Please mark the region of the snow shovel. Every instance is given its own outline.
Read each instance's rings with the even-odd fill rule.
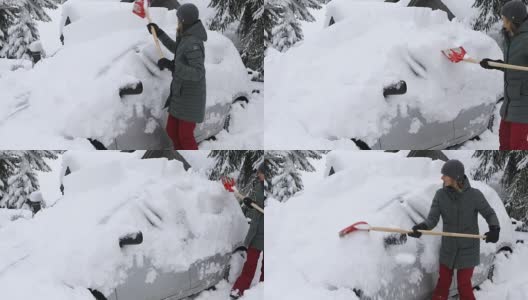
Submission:
[[[342,238],[348,234],[358,231],[372,231],[387,232],[405,234],[413,233],[413,230],[406,230],[398,228],[378,227],[370,226],[367,222],[361,221],[362,222],[357,222],[345,228],[339,232],[339,236]],[[439,232],[427,230],[417,230],[421,233],[427,235],[443,236],[454,237],[469,238],[482,239],[486,239],[486,236],[482,235],[467,234],[459,233],[443,232]]]
[[[153,22],[152,21],[148,12],[148,8],[150,5],[150,0],[147,0],[148,4],[147,9],[145,9],[144,2],[144,0],[135,0],[133,8],[133,13],[137,15],[142,18],[146,17],[149,24]],[[158,38],[157,34],[155,30],[151,28],[151,33],[154,39],[160,58],[164,58],[163,52],[162,52]]]
[[[442,50],[443,55],[447,57],[450,61],[454,63],[458,63],[462,61],[476,64],[480,64],[480,61],[472,58],[466,57],[467,51],[462,47],[457,47],[459,48],[454,48]],[[528,67],[514,65],[494,62],[491,61],[487,63],[491,66],[500,68],[507,69],[522,71],[528,71]]]
[[[233,192],[235,196],[239,202],[242,202],[244,198],[246,198],[247,197],[241,194],[240,194],[235,185],[235,183],[234,179],[225,177],[221,179],[225,189],[230,192]],[[264,214],[264,210],[259,206],[256,203],[252,202],[251,205],[252,207],[263,214]]]

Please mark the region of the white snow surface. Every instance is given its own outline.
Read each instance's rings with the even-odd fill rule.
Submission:
[[[152,38],[146,29],[146,21],[133,14],[131,3],[106,3],[102,6],[94,1],[69,1],[63,8],[63,14],[86,9],[86,15],[64,28],[65,45],[53,56],[38,63],[32,70],[1,74],[0,87],[2,102],[0,106],[0,145],[5,148],[16,149],[38,148],[43,149],[93,149],[84,138],[95,138],[107,145],[117,136],[124,133],[132,117],[152,116],[157,119],[163,119],[167,112],[163,108],[171,78],[170,72],[160,71],[156,65],[158,57]],[[217,32],[208,31],[208,39],[206,43],[207,105],[212,106],[219,103],[231,103],[236,93],[250,92],[249,80],[246,70],[236,49],[229,39]],[[153,20],[175,39],[175,13],[159,8],[151,10]],[[143,81],[144,90],[141,95],[119,98],[119,87]],[[170,51],[164,49],[165,57],[171,57]]]
[[[379,226],[409,229],[428,213],[435,191],[441,187],[440,172],[443,163],[425,158],[405,158],[403,154],[396,154],[370,151],[362,152],[335,151],[329,152],[326,160],[327,164],[326,171],[330,165],[336,165],[336,174],[315,182],[285,203],[280,203],[272,199],[268,200],[266,229],[267,265],[268,278],[266,296],[272,299],[291,299],[301,295],[306,299],[357,299],[352,288],[358,288],[371,295],[375,294],[389,285],[402,280],[399,268],[415,259],[420,262],[423,269],[413,270],[401,285],[401,289],[407,289],[422,279],[422,272],[437,273],[440,238],[425,235],[420,239],[408,238],[405,244],[394,249],[384,249],[384,238],[389,234],[376,232],[359,232],[351,234],[342,239],[338,238],[338,231],[358,221],[366,221],[372,226]],[[494,253],[502,242],[512,242],[512,230],[510,221],[498,195],[492,188],[481,182],[471,181],[472,186],[481,190],[496,212],[501,224],[501,234],[499,245],[481,243],[481,253]],[[489,230],[485,220],[479,215],[479,223],[481,234]],[[432,230],[441,231],[442,221]]]
[[[163,159],[149,159],[130,162],[123,160],[114,160],[106,164],[85,168],[65,177],[66,193],[54,206],[36,214],[32,220],[18,220],[16,226],[0,227],[0,288],[5,299],[94,299],[85,288],[91,287],[107,293],[126,279],[126,271],[135,264],[141,264],[143,260],[150,261],[158,271],[186,271],[193,262],[218,253],[230,253],[235,245],[242,243],[248,229],[247,223],[237,203],[221,185],[194,174],[185,172],[180,162]],[[118,245],[119,237],[139,230],[143,232],[144,244],[122,249]],[[162,220],[153,219],[159,227],[155,229],[146,218],[146,214],[153,218],[153,210]],[[27,282],[31,282],[31,288],[27,288]]]
[[[342,0],[334,0],[336,6],[351,7],[345,18],[283,54],[270,50],[266,58],[266,90],[268,94],[265,115],[265,145],[270,148],[279,149],[354,148],[350,138],[360,138],[368,144],[374,144],[379,137],[390,131],[392,119],[400,114],[404,117],[408,108],[417,108],[428,122],[442,122],[453,120],[462,110],[483,104],[495,103],[503,89],[501,74],[484,70],[480,66],[468,63],[454,64],[442,55],[441,50],[463,46],[473,58],[500,57],[502,52],[496,42],[483,33],[474,31],[461,23],[448,21],[445,13],[424,8],[409,8],[390,3],[363,2]],[[407,94],[385,100],[382,94],[383,87],[399,80],[406,80],[408,87]],[[327,15],[331,9],[327,6]],[[415,69],[416,75],[410,70]]]

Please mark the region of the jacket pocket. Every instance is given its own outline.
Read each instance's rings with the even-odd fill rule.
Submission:
[[[182,81],[177,79],[173,79],[172,83],[171,84],[171,96],[180,96],[181,94],[182,87],[183,83]]]
[[[506,89],[506,93],[511,102],[513,102],[520,101],[521,95],[522,80],[509,80]]]
[[[521,89],[520,94],[524,96],[528,96],[528,79],[522,81],[522,85]]]

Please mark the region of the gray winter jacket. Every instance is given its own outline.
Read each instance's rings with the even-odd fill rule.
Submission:
[[[174,42],[167,34],[161,34],[159,38],[166,48],[175,54],[174,59],[174,66],[173,79],[171,84],[170,93],[165,106],[169,108],[169,113],[175,118],[190,122],[199,123],[203,122],[205,116],[206,100],[206,86],[205,53],[204,42],[207,41],[207,32],[200,20],[182,33]]]
[[[253,208],[249,208],[247,215],[248,218],[251,219],[250,228],[246,237],[245,244],[246,245],[252,248],[255,248],[261,251],[264,251],[264,215],[260,212]],[[254,188],[253,193],[251,198],[255,200],[258,206],[264,208],[265,195],[264,194],[264,183],[259,181]]]
[[[475,234],[479,234],[478,219],[479,212],[484,217],[489,225],[499,226],[499,222],[495,213],[480,190],[471,187],[467,176],[464,181],[463,188],[461,193],[450,187],[444,187],[438,190],[435,194],[429,214],[424,222],[430,230],[436,226],[441,215],[443,223],[443,232],[449,232]],[[470,268],[479,265],[480,261],[480,239],[443,237],[440,252],[440,263],[452,269],[459,269]]]
[[[528,72],[512,70],[506,69],[504,76],[504,101],[500,112],[503,119],[510,122],[521,123],[528,123]],[[512,38],[506,37],[504,51],[504,63],[524,66],[528,66],[528,21],[525,21],[521,26],[518,34]]]

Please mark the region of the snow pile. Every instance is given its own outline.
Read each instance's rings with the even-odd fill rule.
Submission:
[[[442,162],[435,162],[427,158],[407,158],[389,153],[377,152],[345,152],[335,151],[328,155],[327,164],[348,165],[332,175],[311,186],[307,186],[302,194],[298,194],[285,203],[269,201],[266,210],[267,217],[266,232],[268,281],[267,296],[273,299],[290,299],[302,296],[306,299],[355,299],[354,289],[361,290],[367,295],[378,295],[385,299],[402,299],[402,294],[422,288],[432,290],[434,283],[424,279],[437,272],[440,237],[424,236],[420,239],[408,238],[406,243],[393,247],[384,240],[391,234],[376,232],[355,232],[342,239],[338,238],[338,231],[358,221],[365,221],[371,225],[409,229],[416,223],[421,222],[428,213],[435,191],[441,187],[440,174]],[[497,193],[490,187],[480,182],[471,182],[474,187],[480,189],[496,212],[501,224],[501,238],[497,245],[481,242],[481,253],[493,254],[501,244],[512,242],[512,230],[509,219]],[[488,227],[484,219],[479,215],[480,233],[487,232]],[[487,271],[481,268],[474,272],[480,276]],[[442,225],[441,221],[434,230],[441,231]]]
[[[185,172],[180,162],[163,159],[150,159],[133,161],[116,160],[103,165],[85,168],[64,178],[67,192],[54,206],[38,213],[33,220],[0,229],[0,258],[0,287],[3,297],[13,299],[90,299],[87,288],[95,288],[107,294],[127,279],[127,270],[148,261],[159,272],[185,272],[192,263],[219,253],[229,253],[243,242],[248,229],[248,225],[236,201],[220,184],[209,181],[202,177]],[[142,245],[119,247],[118,241],[121,236],[138,231],[142,231],[144,240]],[[27,282],[31,282],[31,289],[27,289]]]
[[[441,54],[441,50],[463,45],[470,55],[476,58],[501,57],[501,50],[495,42],[483,33],[474,31],[457,22],[449,22],[444,12],[421,8],[409,8],[389,3],[372,3],[339,1],[341,5],[353,7],[345,19],[321,31],[318,35],[283,54],[270,51],[266,63],[267,70],[266,87],[269,101],[266,106],[266,146],[272,148],[318,148],[325,145],[324,141],[341,141],[356,137],[371,145],[391,130],[391,121],[399,115],[406,117],[409,109],[417,109],[429,123],[446,122],[454,119],[463,110],[485,104],[494,104],[502,91],[502,81],[500,72],[491,72],[483,69],[478,65],[467,63],[454,64]],[[401,80],[407,81],[408,90],[405,95],[383,98],[383,88]]]
[[[503,255],[497,256],[496,267],[494,273],[494,282],[488,281],[481,285],[481,290],[475,292],[476,298],[480,300],[509,299],[507,300],[521,300],[528,299],[528,271],[526,268],[526,263],[528,260],[528,246],[525,244],[517,244],[512,255],[508,258]]]
[[[19,219],[30,219],[32,216],[32,212],[26,209],[8,209],[0,208],[0,229]]]
[[[64,7],[64,14],[75,10],[83,11],[87,5],[87,15],[64,28],[65,45],[56,55],[37,64],[32,71],[15,73],[2,78],[0,85],[3,100],[0,109],[0,138],[2,146],[8,148],[92,148],[85,138],[94,138],[109,145],[113,139],[126,131],[133,118],[146,118],[151,125],[167,116],[163,108],[168,95],[171,78],[170,72],[159,70],[156,63],[159,58],[152,39],[146,30],[145,21],[132,13],[130,4],[110,3],[108,7],[99,3],[77,1]],[[249,91],[249,81],[246,70],[236,49],[230,41],[219,33],[208,31],[209,39],[206,43],[207,101],[208,108],[218,104],[230,104],[236,94]],[[151,10],[152,18],[175,39],[175,13],[162,8]],[[140,95],[119,97],[119,88],[134,85],[139,81],[143,82],[144,92]],[[170,51],[164,49],[166,57],[171,57]],[[216,119],[205,122],[224,122]],[[95,11],[90,14],[89,6]]]

